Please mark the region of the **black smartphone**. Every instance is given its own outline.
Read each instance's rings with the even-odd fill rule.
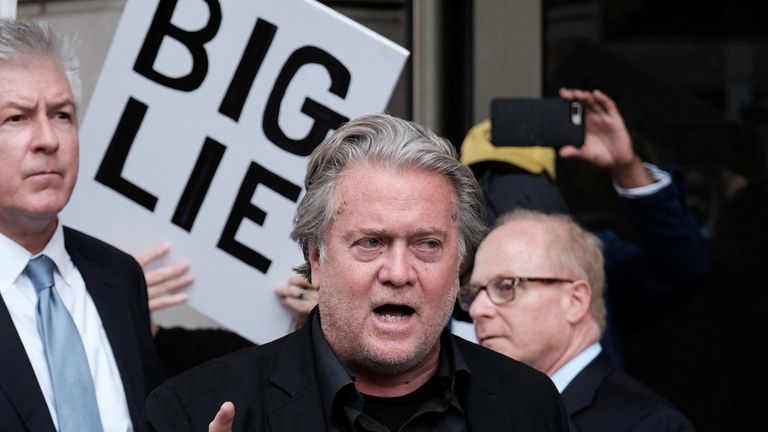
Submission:
[[[584,105],[577,101],[568,101],[558,98],[496,98],[491,101],[491,141],[496,146],[541,146],[559,148],[568,145],[579,147],[583,144],[586,116]]]

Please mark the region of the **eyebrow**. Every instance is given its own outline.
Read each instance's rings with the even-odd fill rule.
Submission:
[[[0,109],[15,108],[23,111],[32,110],[37,106],[37,102],[32,103],[28,103],[21,101],[15,100],[11,100],[0,105]],[[73,99],[66,97],[55,101],[48,106],[46,110],[53,110],[60,109],[66,107],[71,107],[76,109],[76,105]]]
[[[52,110],[60,109],[66,107],[71,107],[75,110],[77,106],[72,98],[66,97],[65,98],[55,101],[49,106],[49,109],[54,109]]]
[[[447,230],[434,227],[418,227],[415,232],[415,237],[429,236],[433,236],[438,237],[442,240],[446,239],[449,235]]]
[[[2,104],[0,104],[0,109],[13,108],[15,108],[21,110],[29,110],[33,108],[34,108],[35,104],[29,104],[12,100],[6,102]]]
[[[369,237],[391,237],[392,235],[388,230],[372,228],[363,228],[361,229],[353,230],[346,233],[341,237],[348,241],[360,236]],[[442,239],[447,238],[447,231],[433,227],[419,227],[408,237],[436,236]]]

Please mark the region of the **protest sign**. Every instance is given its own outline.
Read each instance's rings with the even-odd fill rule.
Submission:
[[[81,170],[74,196],[63,215],[64,223],[99,237],[133,254],[161,241],[170,241],[174,247],[166,262],[190,259],[195,282],[190,290],[190,305],[223,325],[261,344],[287,333],[291,316],[278,304],[273,291],[303,259],[296,244],[288,238],[302,188],[308,155],[331,131],[350,118],[384,110],[409,52],[316,2],[301,0],[234,0],[162,1],[130,0],[126,6],[81,128]]]

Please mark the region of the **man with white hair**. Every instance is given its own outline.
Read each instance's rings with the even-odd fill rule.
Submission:
[[[79,154],[77,111],[79,89],[78,62],[74,44],[43,23],[0,19],[0,295],[0,426],[3,431],[31,431],[58,432],[128,431],[140,429],[140,417],[147,393],[160,382],[162,369],[151,339],[145,278],[136,260],[114,248],[80,232],[62,226],[58,215],[70,198],[78,174]]]
[[[660,396],[614,367],[599,341],[606,324],[606,311],[603,298],[604,274],[600,240],[564,215],[548,215],[530,210],[516,210],[502,216],[495,227],[481,243],[476,254],[470,283],[461,287],[460,300],[462,308],[468,311],[474,322],[477,339],[481,345],[523,362],[549,375],[561,393],[571,424],[571,430],[600,431],[689,431],[694,429],[684,416]]]

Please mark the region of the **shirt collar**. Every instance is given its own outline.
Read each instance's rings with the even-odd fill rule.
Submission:
[[[0,264],[0,293],[6,294],[24,270],[28,262],[32,255],[22,246],[4,235],[0,233]]]
[[[470,382],[470,371],[458,348],[455,343],[455,340],[448,329],[445,329],[441,336],[441,351],[440,364],[438,372],[442,384],[448,387],[462,407],[468,393]]]
[[[319,312],[316,307],[309,318],[311,328],[312,344],[316,360],[316,370],[323,401],[323,407],[327,419],[331,418],[336,400],[359,405],[358,409],[362,411],[362,397],[354,386],[354,379],[343,366],[323,335],[320,323]],[[445,329],[441,336],[441,348],[437,373],[441,384],[445,386],[454,397],[452,403],[458,404],[457,408],[461,409],[469,389],[470,372],[449,331]]]
[[[569,361],[554,373],[551,377],[551,379],[561,394],[562,392],[575,377],[579,373],[595,358],[599,355],[602,350],[601,346],[599,342],[595,342]]]
[[[74,266],[65,248],[63,229],[61,224],[57,222],[57,226],[52,237],[41,252],[39,254],[33,255],[22,246],[4,235],[0,234],[0,275],[0,293],[5,294],[16,281],[23,272],[30,259],[36,256],[45,255],[49,257],[54,263],[65,283],[70,284],[74,269]]]
[[[356,395],[352,378],[341,363],[323,335],[320,324],[318,307],[315,307],[309,318],[312,343],[316,361],[316,368],[319,385],[323,400],[323,407],[327,419],[331,418],[335,398],[341,393],[347,392],[352,395]],[[346,390],[342,392],[342,389],[351,387],[351,390]]]

